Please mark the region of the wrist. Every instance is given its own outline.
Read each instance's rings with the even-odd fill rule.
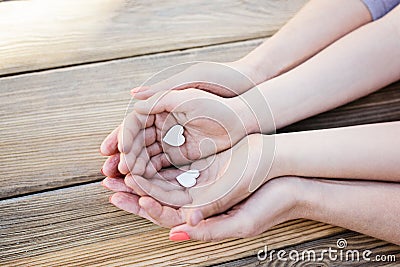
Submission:
[[[282,218],[277,219],[282,222],[292,220],[303,218],[307,218],[310,211],[310,208],[307,196],[309,183],[308,179],[292,176],[284,176],[272,180],[267,183],[274,184],[271,186],[279,187],[281,194],[283,197],[282,201],[285,201],[285,210],[281,214]]]
[[[243,94],[228,100],[228,104],[231,108],[237,115],[238,120],[239,119],[242,126],[246,132],[246,134],[261,133],[266,134],[270,134],[275,133],[275,124],[272,112],[269,105],[262,92],[258,87],[256,87]]]
[[[264,82],[273,78],[277,76],[282,73],[282,67],[278,64],[281,61],[274,59],[275,53],[272,52],[267,42],[265,42],[259,46],[255,49],[237,61],[247,67],[253,73],[254,79],[258,81],[257,84]]]
[[[235,127],[238,127],[245,132],[245,135],[248,135],[256,133],[260,133],[260,128],[258,125],[256,117],[251,107],[241,96],[231,98],[227,99],[227,104],[233,111],[236,115],[237,120],[236,121],[237,126]]]
[[[228,65],[233,68],[234,68],[247,77],[254,85],[255,86],[262,83],[271,78],[269,73],[267,73],[267,69],[261,64],[260,64],[255,60],[252,58],[246,56],[236,61],[230,62]],[[249,90],[249,89],[240,92],[240,94],[245,92]]]

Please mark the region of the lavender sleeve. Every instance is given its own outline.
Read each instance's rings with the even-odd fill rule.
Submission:
[[[374,21],[382,17],[389,12],[400,3],[400,0],[363,0],[364,4],[366,5],[370,12]]]

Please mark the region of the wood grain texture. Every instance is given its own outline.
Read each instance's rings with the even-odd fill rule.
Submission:
[[[84,1],[72,0],[32,0],[30,1],[12,1],[0,2],[0,75],[79,64],[87,62],[94,62],[140,55],[243,40],[269,36],[275,32],[307,2],[307,0],[298,0],[284,1],[276,0],[258,1],[222,0],[218,1],[184,0],[172,1],[140,0],[88,0]]]
[[[259,44],[262,40],[253,40],[238,43],[214,46],[106,62],[22,75],[0,78],[0,112],[1,116],[0,127],[0,176],[0,198],[7,197],[97,180],[104,158],[98,154],[98,148],[103,138],[122,121],[129,99],[129,89],[140,84],[156,72],[174,64],[195,60],[209,60],[220,61],[237,59]],[[400,120],[400,83],[398,82],[371,95],[342,107],[287,127],[281,131],[294,131],[323,128],[396,120]],[[169,75],[169,71],[156,78],[161,79]]]
[[[330,260],[328,254],[325,254],[322,260],[316,261],[293,261],[289,260],[285,262],[278,259],[276,255],[270,260],[260,261],[254,256],[231,261],[216,265],[220,267],[262,266],[316,266],[372,266],[399,266],[400,258],[400,247],[377,239],[354,232],[348,231],[329,237],[307,242],[298,245],[282,248],[288,253],[294,249],[300,253],[307,250],[312,250],[316,252],[316,255],[321,255],[322,250],[326,250],[330,247],[337,250],[339,253],[333,252],[332,256],[337,255],[337,260]],[[346,252],[351,250],[359,250],[360,259],[358,262],[356,256],[354,261],[346,260]],[[340,239],[344,239],[348,242],[345,248],[341,249],[337,247],[337,241]],[[365,250],[369,250],[373,253],[367,257],[370,259],[362,259],[362,254]],[[350,253],[348,255],[348,259],[353,259]],[[342,258],[340,255],[340,251],[343,251]]]
[[[168,240],[168,230],[159,227],[145,220],[117,209],[107,202],[109,193],[97,183],[83,185],[0,201],[0,208],[2,216],[0,223],[0,266],[7,266],[148,266],[162,266],[181,265],[185,266],[213,264],[253,255],[266,244],[272,248],[283,247],[343,232],[344,229],[317,222],[302,220],[290,221],[277,226],[257,238],[241,239],[235,239],[213,243],[196,242],[192,241],[179,243],[175,243]]]

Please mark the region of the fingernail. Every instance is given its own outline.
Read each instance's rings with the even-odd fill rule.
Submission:
[[[100,172],[104,175],[105,175],[103,171],[103,168],[101,168]]]
[[[190,239],[189,235],[185,232],[175,232],[170,234],[169,239],[172,241],[185,241],[190,240]]]
[[[142,87],[137,87],[132,89],[131,92],[132,94],[145,91],[149,89],[151,87],[145,86],[140,86]]]
[[[189,223],[194,226],[198,224],[199,223],[203,220],[203,216],[200,210],[196,210],[191,214],[190,221]]]

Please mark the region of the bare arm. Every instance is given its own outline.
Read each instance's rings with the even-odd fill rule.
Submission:
[[[281,134],[275,136],[276,150],[276,167],[280,169],[274,173],[281,173],[281,175],[291,175],[311,177],[342,178],[369,180],[376,180],[400,182],[400,122],[383,123],[332,129]]]
[[[350,32],[371,21],[372,19],[368,10],[361,0],[340,0],[336,1],[324,0],[311,0],[283,27],[273,36],[242,59],[240,61],[257,70],[257,74],[261,75],[260,80],[265,81],[280,74],[285,72],[302,63],[329,45]]]
[[[243,117],[243,121],[246,121],[249,132],[260,132],[267,133],[273,131],[273,124],[267,114],[265,102],[268,102],[274,117],[276,128],[280,128],[300,120],[334,108],[366,95],[400,79],[400,19],[400,5],[382,19],[366,25],[345,36],[306,62],[292,70],[254,88],[240,96],[231,99],[232,105]],[[246,105],[242,105],[244,98],[256,114],[256,119]],[[264,106],[259,100],[265,97]],[[257,126],[257,120],[262,127]]]
[[[193,87],[211,92],[225,97],[229,97],[244,93],[253,87],[253,83],[258,84],[277,76],[298,65],[314,55],[327,46],[348,33],[372,20],[368,10],[361,0],[339,0],[335,1],[325,0],[311,0],[278,32],[246,56],[236,61],[223,64],[228,67],[201,63],[193,66],[179,73],[151,86],[139,87],[132,90],[136,99],[146,99],[160,91],[175,89],[184,89]],[[246,75],[252,82],[248,81],[234,70]],[[230,89],[226,90],[213,84],[222,85]]]
[[[309,186],[307,192],[303,192],[303,196],[306,200],[302,212],[302,217],[335,225],[376,237],[400,245],[400,217],[398,213],[400,205],[400,184],[396,183],[363,182],[357,181],[340,181],[312,180],[307,182]]]

